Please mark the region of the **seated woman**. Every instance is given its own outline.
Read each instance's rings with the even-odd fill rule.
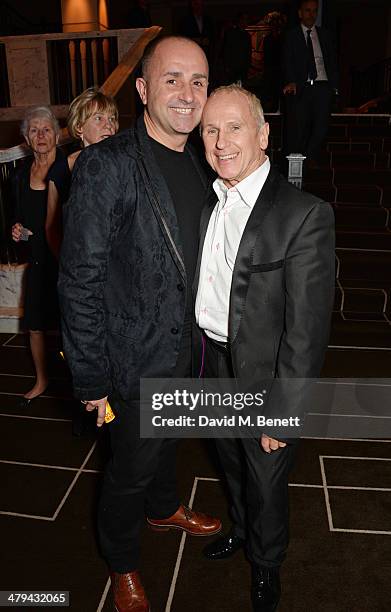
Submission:
[[[28,111],[21,125],[21,132],[33,153],[17,170],[12,179],[16,221],[12,227],[12,239],[17,242],[27,240],[29,265],[26,278],[24,312],[24,325],[29,331],[30,346],[35,369],[36,379],[34,386],[22,398],[21,405],[26,406],[34,399],[44,392],[48,384],[48,379],[44,331],[56,320],[57,308],[56,292],[57,272],[57,265],[48,248],[45,236],[45,225],[47,206],[47,178],[49,170],[53,163],[63,155],[56,148],[59,135],[59,124],[49,107],[39,106]]]
[[[97,143],[114,134],[118,131],[118,109],[114,100],[94,88],[89,88],[73,100],[70,106],[67,121],[68,129],[72,137],[80,140],[83,148]],[[49,246],[54,256],[58,259],[62,237],[61,224],[61,205],[68,197],[71,179],[71,173],[76,160],[83,149],[79,149],[65,158],[58,160],[52,167],[48,176],[49,185],[48,190],[48,199],[46,225],[46,235]]]

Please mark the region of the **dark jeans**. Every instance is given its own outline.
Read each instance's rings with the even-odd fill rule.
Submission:
[[[145,516],[158,519],[167,518],[176,512],[180,504],[176,488],[176,453],[178,440],[172,439],[140,439],[139,432],[140,413],[138,401],[126,402],[115,396],[110,396],[110,402],[116,415],[115,420],[109,425],[111,441],[112,456],[105,473],[98,513],[98,528],[102,553],[112,571],[124,573],[136,570],[139,564],[140,544],[140,532]],[[182,339],[180,352],[174,377],[183,377],[190,376],[191,362],[191,337],[186,335]]]
[[[247,551],[250,562],[257,566],[272,567],[280,566],[285,557],[289,539],[288,475],[294,460],[297,444],[289,445],[269,454],[263,451],[258,439],[216,439],[216,445],[221,464],[224,470],[231,499],[231,513],[234,533],[246,541]],[[214,378],[231,378],[233,374],[229,350],[224,350],[207,339],[205,359],[205,377]]]

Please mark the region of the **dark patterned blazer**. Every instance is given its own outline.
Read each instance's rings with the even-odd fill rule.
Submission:
[[[138,399],[140,377],[169,377],[176,364],[185,310],[186,288],[186,274],[175,209],[166,184],[155,161],[142,116],[136,126],[81,152],[74,169],[70,197],[64,208],[64,237],[61,254],[58,290],[62,315],[64,351],[72,373],[75,393],[79,399],[97,399],[115,392],[125,399]],[[206,187],[204,172],[190,149],[195,165]]]

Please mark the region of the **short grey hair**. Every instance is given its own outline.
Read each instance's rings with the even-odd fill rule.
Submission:
[[[36,106],[27,110],[27,111],[21,124],[20,131],[24,138],[27,138],[28,133],[30,124],[31,121],[36,118],[42,118],[46,119],[50,121],[53,127],[56,136],[58,136],[60,132],[60,127],[57,119],[52,111],[49,107],[45,106]]]
[[[220,93],[238,93],[243,95],[247,98],[250,110],[260,128],[265,125],[265,121],[263,109],[260,101],[258,97],[238,84],[233,82],[232,84],[218,87],[210,94],[209,99]]]

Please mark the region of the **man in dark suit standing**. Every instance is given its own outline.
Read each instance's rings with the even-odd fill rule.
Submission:
[[[334,293],[334,242],[333,213],[331,207],[314,196],[300,191],[287,182],[270,163],[265,153],[269,132],[259,100],[252,94],[236,85],[216,89],[206,103],[201,122],[207,160],[218,175],[210,194],[210,205],[205,208],[201,222],[201,238],[196,305],[196,319],[206,338],[205,377],[235,378],[249,385],[268,379],[305,379],[319,376],[327,344]],[[217,439],[216,444],[231,496],[232,530],[205,548],[204,553],[209,559],[225,559],[245,545],[252,567],[252,599],[254,612],[275,612],[280,596],[279,568],[285,557],[288,541],[288,477],[297,445],[291,441],[283,441],[262,433],[261,438]],[[274,408],[274,416],[283,413],[287,406],[281,405],[283,394]]]
[[[299,5],[298,14],[301,22],[298,26],[287,31],[283,51],[283,92],[287,97],[287,109],[286,142],[284,148],[286,153],[300,152],[306,156],[312,166],[316,166],[319,162],[321,146],[327,134],[333,94],[337,92],[337,64],[335,50],[331,35],[325,30],[315,26],[317,15],[318,4],[317,0],[302,0]]]
[[[110,568],[112,589],[117,612],[149,612],[150,606],[138,575],[141,527],[146,513],[148,523],[156,529],[176,528],[198,536],[216,534],[221,528],[220,520],[194,511],[180,503],[176,490],[176,440],[140,439],[139,428],[140,377],[186,377],[191,375],[191,331],[194,314],[191,290],[197,258],[199,221],[206,187],[205,176],[192,150],[186,143],[189,134],[199,122],[207,96],[208,66],[204,52],[197,44],[180,36],[153,41],[146,49],[142,64],[142,75],[136,83],[145,110],[135,127],[82,152],[75,165],[71,194],[64,211],[64,237],[61,255],[59,283],[64,349],[72,373],[75,395],[87,404],[87,410],[98,410],[98,426],[104,422],[107,397],[117,418],[109,425],[112,456],[105,473],[98,515],[98,527],[102,552]]]
[[[181,22],[179,31],[181,35],[188,37],[198,43],[204,51],[210,62],[210,54],[213,43],[214,29],[213,21],[204,11],[203,0],[189,0],[188,5],[188,12]]]

